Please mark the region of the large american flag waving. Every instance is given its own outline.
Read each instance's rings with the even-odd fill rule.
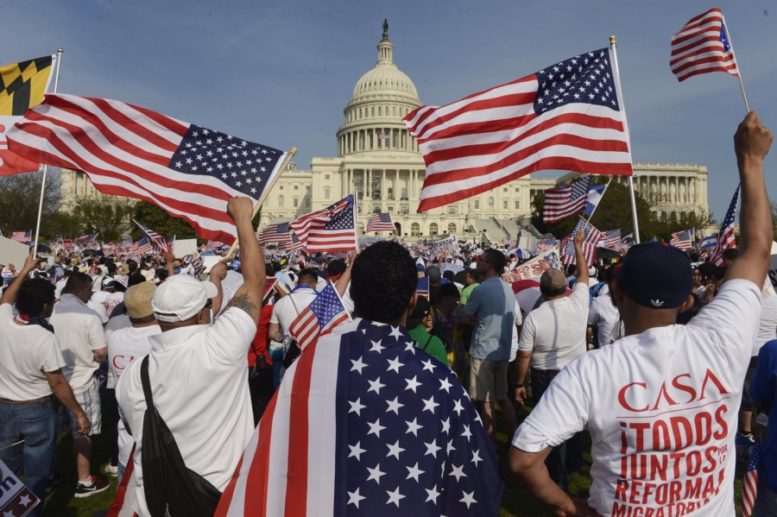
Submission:
[[[405,124],[418,143],[427,167],[418,211],[422,212],[478,194],[535,171],[557,169],[598,174],[629,175],[633,173],[625,111],[621,97],[619,80],[611,51],[605,48],[570,58],[523,78],[476,93],[444,106],[422,106],[404,117]]]
[[[257,203],[285,163],[286,153],[277,149],[247,141],[228,134],[180,121],[141,107],[113,100],[49,93],[42,104],[29,111],[8,133],[9,146],[14,153],[38,163],[80,170],[87,174],[97,190],[103,193],[145,200],[188,222],[201,238],[232,243],[237,235],[233,220],[226,212],[227,201],[234,196],[247,196]]]
[[[409,514],[416,516],[498,516],[502,490],[496,456],[475,410],[453,372],[416,348],[403,328],[358,319],[343,324],[304,351],[288,371],[246,449],[235,474],[220,501],[216,516],[251,515],[310,517],[361,515],[373,517]]]

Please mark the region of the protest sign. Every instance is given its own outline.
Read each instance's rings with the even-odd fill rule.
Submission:
[[[17,270],[21,270],[23,264],[26,258],[29,254],[29,247],[26,245],[12,240],[5,237],[0,236],[0,265],[5,266],[9,264],[14,264]]]
[[[544,271],[553,268],[559,268],[557,253],[557,249],[553,248],[542,253],[511,271],[506,272],[501,276],[505,281],[511,284],[520,280],[535,279],[540,277]]]
[[[0,515],[11,515],[17,517],[22,517],[26,515],[38,505],[40,501],[14,474],[1,460],[0,462]]]
[[[173,253],[175,257],[183,257],[187,255],[195,255],[197,252],[197,239],[181,239],[173,241]]]

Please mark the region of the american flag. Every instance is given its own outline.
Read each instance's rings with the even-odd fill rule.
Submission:
[[[369,232],[382,232],[380,231],[396,232],[392,222],[390,214],[386,213],[373,213],[368,221],[366,231]]]
[[[751,517],[757,496],[759,481],[759,476],[758,469],[761,458],[761,447],[759,443],[756,443],[749,448],[749,459],[743,481],[741,501],[742,503],[742,511],[743,517]]]
[[[614,229],[603,232],[603,236],[601,241],[599,242],[598,247],[601,247],[609,249],[616,250],[620,247],[621,243],[621,229]]]
[[[359,248],[355,223],[356,219],[354,198],[352,194],[326,208],[303,215],[294,220],[289,226],[301,243],[307,253],[347,251]]]
[[[418,279],[417,286],[416,294],[419,296],[423,296],[427,298],[429,297],[430,293],[429,277],[425,276],[422,278]]]
[[[303,350],[317,342],[320,336],[327,334],[338,325],[350,319],[349,315],[344,306],[333,284],[328,283],[324,289],[318,294],[311,304],[300,313],[290,324],[289,331],[295,338],[300,349]]]
[[[203,262],[201,257],[198,255],[188,255],[183,258],[183,264],[191,264],[195,278],[199,278],[206,268]]]
[[[272,224],[266,225],[259,234],[259,243],[265,247],[272,245],[278,246],[289,241],[291,232],[288,221],[284,223]]]
[[[687,21],[681,30],[672,37],[671,46],[670,66],[672,71],[677,77],[678,81],[683,81],[688,78],[700,74],[719,71],[726,72],[735,76],[740,76],[733,48],[729,40],[723,15],[720,9],[713,8]]]
[[[670,245],[682,250],[685,251],[691,250],[693,248],[693,244],[695,231],[694,229],[690,229],[671,233]]]
[[[715,247],[710,256],[710,261],[715,265],[720,266],[723,262],[722,255],[728,249],[736,247],[736,240],[734,234],[734,223],[738,201],[740,187],[738,184],[719,231]]]
[[[576,264],[576,254],[574,244],[574,238],[579,231],[584,231],[584,240],[582,244],[582,248],[588,267],[592,266],[596,259],[596,252],[599,242],[604,238],[604,234],[587,221],[581,218],[570,235],[562,241],[561,248],[561,262],[566,265]]]
[[[247,196],[257,203],[278,174],[287,155],[282,151],[168,117],[144,108],[113,100],[55,94],[47,95],[44,103],[27,112],[22,120],[8,132],[9,145],[14,152],[35,162],[84,171],[101,193],[145,200],[188,222],[202,239],[217,239],[231,244],[237,235],[233,220],[226,212],[227,201],[234,196]]]
[[[584,177],[570,184],[546,190],[544,194],[543,222],[547,224],[556,222],[564,219],[580,211],[586,206],[588,199],[588,194],[591,182],[591,176],[584,176]]]
[[[415,517],[447,516],[493,516],[499,513],[503,485],[495,452],[476,412],[454,373],[417,348],[404,329],[363,320],[348,322],[307,349],[287,371],[246,449],[236,472],[222,496],[215,515],[271,515],[337,517],[355,515],[378,517],[411,514]]]
[[[279,250],[283,251],[290,252],[301,250],[304,248],[303,243],[299,240],[294,232],[289,232],[289,238],[286,242],[279,244]]]
[[[141,231],[144,235],[148,237],[152,244],[154,250],[160,253],[167,253],[169,249],[168,244],[164,237],[153,230],[149,228],[144,226],[136,220],[133,220],[136,225]]]
[[[576,56],[523,78],[469,96],[445,106],[423,106],[404,117],[405,124],[418,142],[426,164],[426,173],[418,212],[425,211],[476,195],[535,171],[555,169],[601,174],[629,175],[633,173],[627,125],[617,73],[612,64],[611,51],[606,48]]]
[[[128,254],[144,255],[153,251],[152,246],[148,237],[144,237],[130,245],[128,249]]]
[[[16,231],[12,232],[11,239],[15,241],[20,243],[27,244],[31,243],[31,231],[29,230],[27,231]]]

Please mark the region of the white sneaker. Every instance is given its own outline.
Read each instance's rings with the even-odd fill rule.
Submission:
[[[104,472],[109,475],[115,478],[118,474],[118,466],[107,464],[103,469]]]

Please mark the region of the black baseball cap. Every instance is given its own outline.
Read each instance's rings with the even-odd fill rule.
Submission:
[[[693,288],[693,277],[690,259],[686,254],[674,247],[658,243],[647,243],[632,246],[624,258],[620,270],[617,275],[618,284],[623,292],[631,299],[640,305],[655,309],[678,308],[687,298]]]

